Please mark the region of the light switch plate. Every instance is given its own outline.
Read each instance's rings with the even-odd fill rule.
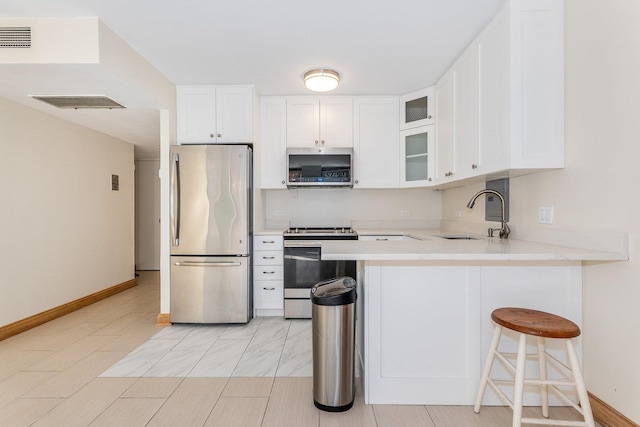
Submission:
[[[119,175],[112,174],[111,177],[111,187],[112,191],[119,191]]]
[[[553,207],[539,207],[539,223],[542,224],[552,224],[553,222]]]

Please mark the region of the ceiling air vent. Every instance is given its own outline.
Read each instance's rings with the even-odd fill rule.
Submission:
[[[59,108],[76,109],[104,109],[127,108],[108,97],[103,95],[96,96],[95,94],[91,96],[33,96],[31,97]]]
[[[0,48],[31,48],[31,27],[0,27]]]

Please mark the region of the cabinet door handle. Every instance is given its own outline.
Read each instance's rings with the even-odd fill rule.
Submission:
[[[324,145],[325,145],[325,141],[323,140],[321,140],[321,144]]]
[[[318,145],[319,143],[319,141],[317,140],[315,140],[315,145]]]
[[[359,180],[355,180],[354,182],[355,184],[359,184]]]
[[[275,287],[263,287],[264,290],[271,291],[275,290]]]
[[[475,164],[472,164],[471,167],[472,169],[476,169],[479,167]]]
[[[428,181],[432,181],[432,178],[428,178]]]
[[[222,136],[219,132],[217,135],[218,139],[219,138]]]
[[[211,133],[213,134],[210,134],[210,137],[213,138],[215,137],[215,134]]]
[[[283,185],[287,183],[283,180],[282,182],[281,180],[281,184],[283,184]]]

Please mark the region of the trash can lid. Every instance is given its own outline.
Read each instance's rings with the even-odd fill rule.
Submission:
[[[320,282],[314,285],[311,289],[311,300],[313,304],[328,306],[346,305],[347,304],[354,303],[356,299],[356,281],[350,277],[339,277]]]

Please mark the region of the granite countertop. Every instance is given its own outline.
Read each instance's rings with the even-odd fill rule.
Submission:
[[[613,252],[565,246],[513,239],[490,238],[478,235],[440,230],[383,230],[357,230],[359,235],[402,235],[413,238],[409,240],[370,241],[322,241],[322,259],[331,260],[410,261],[418,260],[447,261],[620,261],[629,259],[629,255],[622,252]],[[475,240],[451,240],[438,237],[439,235],[470,236]]]

